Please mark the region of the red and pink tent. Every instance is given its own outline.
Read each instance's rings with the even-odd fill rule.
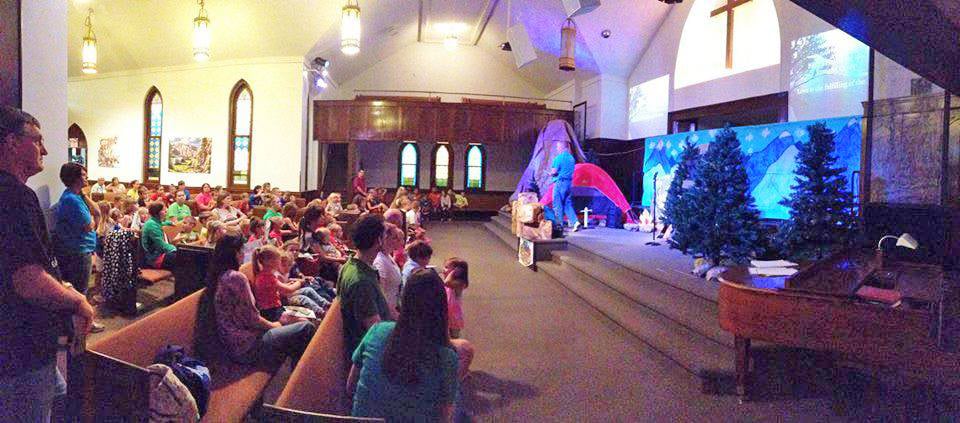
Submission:
[[[576,163],[574,171],[571,190],[574,198],[574,204],[578,211],[584,207],[588,207],[593,210],[595,214],[605,215],[611,206],[621,210],[623,221],[629,223],[635,223],[630,212],[630,206],[625,197],[612,178],[602,168],[590,163]],[[552,203],[553,183],[551,182],[546,188],[539,202],[546,207],[550,207]]]

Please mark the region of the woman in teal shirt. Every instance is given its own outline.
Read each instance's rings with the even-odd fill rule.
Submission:
[[[351,357],[353,362],[348,381],[348,392],[354,392],[352,416],[385,418],[389,421],[433,421],[452,422],[454,405],[459,390],[458,371],[458,355],[450,344],[447,331],[447,301],[442,279],[431,269],[423,269],[412,274],[403,290],[402,299],[403,309],[397,322],[380,322],[370,328]]]

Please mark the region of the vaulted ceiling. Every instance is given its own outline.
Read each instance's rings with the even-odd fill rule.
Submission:
[[[512,55],[498,48],[506,39],[506,28],[519,23],[524,24],[538,53],[539,59],[516,71],[544,93],[554,90],[576,75],[557,70],[557,57],[560,51],[560,27],[566,17],[560,0],[360,0],[362,26],[361,53],[350,58],[339,52],[339,28],[342,0],[206,0],[212,34],[211,51],[212,61],[277,56],[302,56],[309,60],[318,55],[330,60],[334,81],[343,82],[403,47],[418,42],[440,42],[442,25],[453,22],[461,23],[460,48],[479,48],[505,64],[515,68]],[[99,46],[99,71],[107,72],[187,64],[192,63],[192,21],[199,9],[196,0],[72,0],[69,18],[69,75],[80,75],[80,48],[85,29],[83,23],[89,7],[94,10],[93,23]],[[578,27],[577,74],[581,77],[602,73],[627,78],[670,9],[667,5],[655,0],[602,0],[602,5],[592,12],[574,18]],[[607,28],[613,34],[607,39],[600,35]]]

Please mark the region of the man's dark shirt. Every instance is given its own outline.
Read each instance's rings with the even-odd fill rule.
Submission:
[[[38,369],[55,361],[58,335],[62,330],[60,314],[26,302],[13,290],[12,275],[18,270],[28,265],[38,265],[55,277],[59,278],[56,260],[53,256],[45,219],[36,195],[32,190],[8,173],[0,171],[0,227],[0,378],[18,375]]]

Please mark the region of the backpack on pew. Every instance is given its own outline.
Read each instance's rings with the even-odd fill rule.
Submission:
[[[167,345],[161,348],[154,360],[155,363],[164,364],[171,368],[177,377],[189,390],[196,401],[200,416],[205,414],[210,394],[211,380],[209,369],[202,361],[186,355],[184,348],[178,345]]]

